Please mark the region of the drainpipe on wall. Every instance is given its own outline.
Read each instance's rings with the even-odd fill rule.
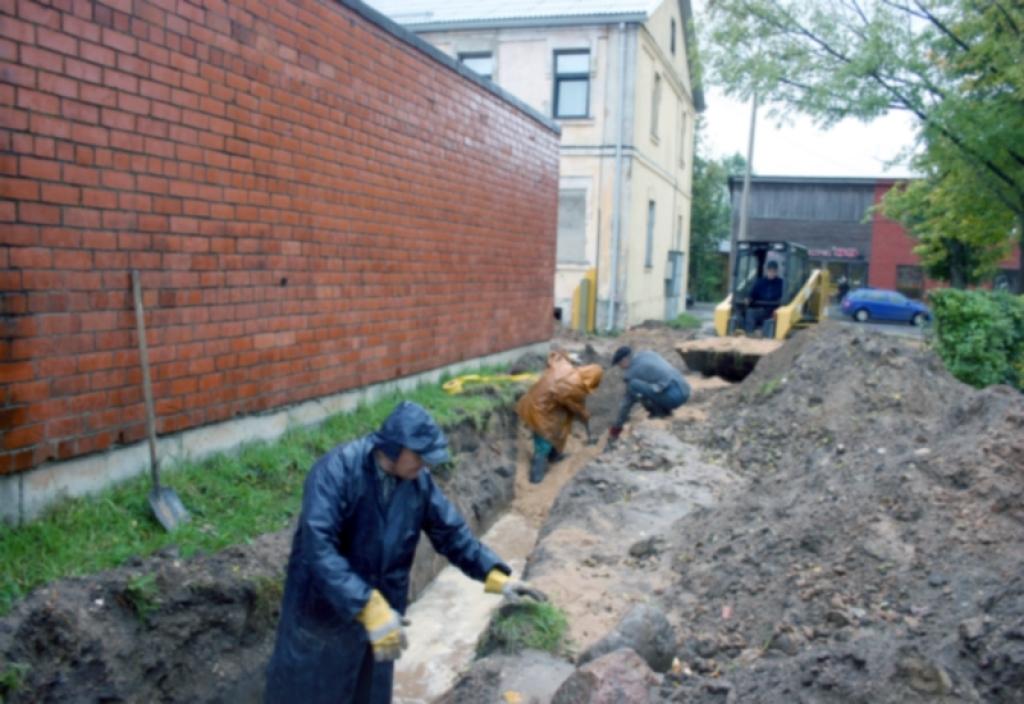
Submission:
[[[625,89],[626,49],[626,23],[619,23],[619,106],[618,104],[619,116],[615,152],[614,196],[613,201],[614,212],[612,232],[610,273],[610,286],[606,330],[610,331],[614,329],[618,279],[618,259],[620,244],[622,213],[622,157],[625,122],[625,107],[626,93]]]

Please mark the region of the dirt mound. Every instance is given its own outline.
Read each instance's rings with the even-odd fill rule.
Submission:
[[[689,625],[679,653],[685,669],[661,688],[664,701],[823,702],[1024,701],[1024,396],[1007,388],[971,389],[950,378],[930,351],[895,338],[824,325],[766,360],[741,386],[720,396],[703,440],[744,475],[748,483],[716,509],[685,517],[675,527],[674,557],[683,567],[673,595],[674,619]]]
[[[802,335],[760,361],[752,374],[734,390],[719,395],[710,414],[718,420],[704,441],[724,453],[736,468],[769,472],[780,466],[801,465],[809,468],[864,449],[882,456],[897,455],[915,448],[934,434],[947,409],[971,390],[951,377],[933,352],[899,339],[833,323],[823,325]]]

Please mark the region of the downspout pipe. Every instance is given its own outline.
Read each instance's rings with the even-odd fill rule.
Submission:
[[[614,194],[613,199],[614,214],[612,226],[612,233],[608,309],[606,319],[606,331],[614,331],[615,321],[616,300],[618,296],[619,258],[621,235],[622,209],[622,179],[623,143],[625,127],[625,110],[626,92],[625,88],[626,66],[626,23],[619,22],[619,88],[617,136],[615,146]]]

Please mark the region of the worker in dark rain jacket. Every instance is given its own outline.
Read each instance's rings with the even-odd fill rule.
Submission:
[[[275,648],[268,667],[265,700],[268,704],[385,704],[392,699],[393,663],[407,646],[401,614],[406,610],[410,568],[421,530],[425,532],[436,550],[470,577],[485,582],[485,590],[514,600],[546,598],[525,584],[511,580],[509,566],[474,537],[461,516],[436,485],[424,466],[448,461],[446,437],[427,412],[415,403],[401,402],[375,433],[333,449],[314,464],[305,482],[302,508],[291,551]]]
[[[756,280],[746,301],[746,308],[744,316],[744,325],[746,333],[751,334],[761,329],[763,324],[781,304],[784,290],[784,281],[779,275],[779,267],[777,261],[768,261],[764,267],[764,275]]]
[[[624,370],[625,393],[616,421],[609,431],[609,441],[605,449],[614,448],[635,404],[640,403],[652,417],[666,417],[689,400],[691,389],[681,373],[654,351],[641,351],[635,354],[629,346],[622,346],[614,353],[612,363]]]

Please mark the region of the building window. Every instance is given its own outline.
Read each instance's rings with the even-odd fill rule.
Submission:
[[[557,258],[560,263],[566,263],[577,264],[586,263],[585,247],[586,243],[586,190],[561,190],[559,197],[557,248]]]
[[[661,86],[662,80],[660,74],[655,73],[652,95],[651,113],[651,134],[653,138],[658,138],[658,127],[661,97]]]
[[[493,67],[494,69],[493,54],[490,52],[469,52],[457,54],[459,62],[482,77],[490,80],[493,76]]]
[[[676,55],[676,32],[677,34],[676,22],[673,17],[671,20],[671,26],[670,47],[672,55]]]
[[[650,200],[648,206],[648,214],[645,253],[645,267],[649,268],[653,267],[654,231],[655,227],[656,201]]]
[[[554,118],[586,118],[589,114],[589,85],[590,81],[589,50],[570,50],[566,51],[555,51],[554,56],[555,69],[554,92]]]
[[[924,289],[924,279],[923,270],[921,266],[901,265],[896,266],[896,289],[908,297],[918,299],[922,297]]]
[[[679,160],[680,166],[685,166],[688,141],[687,134],[687,115],[684,111],[681,115],[680,138]]]

